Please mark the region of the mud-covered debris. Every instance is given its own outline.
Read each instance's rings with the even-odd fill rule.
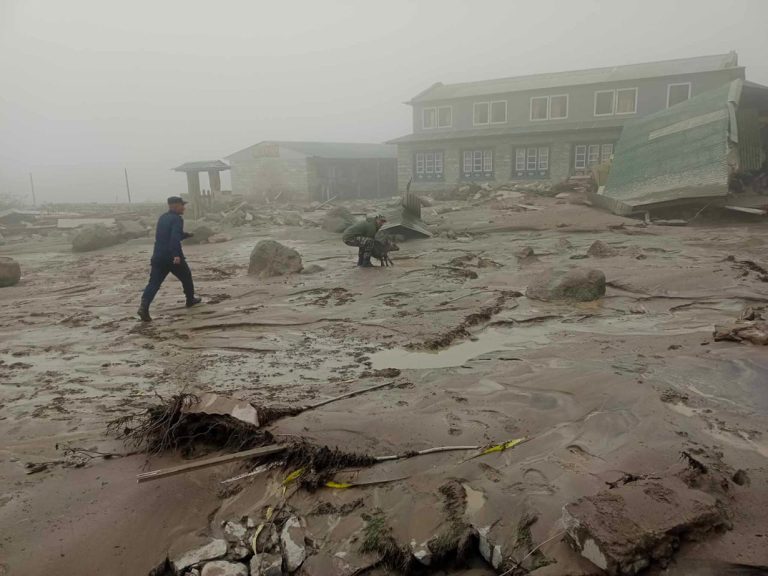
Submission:
[[[285,469],[294,471],[289,475],[290,481],[296,481],[302,487],[311,491],[323,486],[332,478],[337,471],[345,468],[362,467],[370,467],[378,461],[375,457],[363,454],[344,452],[336,448],[330,448],[326,446],[315,446],[306,442],[297,442],[292,444],[278,457],[283,463]]]
[[[251,253],[248,274],[257,276],[263,278],[301,272],[303,267],[301,255],[295,250],[273,240],[261,240],[256,245]]]
[[[574,268],[569,270],[560,270],[550,269],[536,276],[526,289],[526,297],[533,299],[547,301],[569,300],[580,301],[594,301],[605,295],[606,287],[606,281],[605,274],[599,270],[587,268]]]
[[[768,345],[768,322],[757,320],[751,322],[747,321],[739,322],[725,326],[716,326],[713,334],[715,342],[716,341],[749,342],[756,345]]]
[[[206,544],[195,549],[188,551],[171,560],[176,571],[181,572],[187,568],[201,563],[205,561],[221,558],[227,553],[227,542],[223,539],[213,539]]]
[[[692,489],[677,478],[669,478],[662,481],[644,481],[633,482],[580,499],[565,506],[563,510],[563,523],[566,529],[566,539],[576,551],[611,576],[632,576],[654,564],[665,566],[683,541],[703,539],[728,526],[720,507],[714,497],[698,490]]]
[[[215,561],[206,563],[202,569],[201,576],[249,576],[249,571],[247,566],[238,562],[230,562],[222,560]]]
[[[306,547],[304,530],[299,519],[295,516],[290,516],[286,521],[281,532],[280,541],[284,564],[285,568],[288,573],[293,573],[299,568],[306,558]]]
[[[401,573],[408,573],[415,560],[409,547],[400,546],[392,535],[392,531],[382,510],[378,509],[372,514],[362,516],[366,524],[363,531],[363,538],[361,542],[359,551],[363,554],[377,554],[381,559],[381,563],[392,570]]]
[[[395,378],[401,374],[401,370],[396,368],[384,368],[386,369],[367,370],[361,373],[360,378]]]
[[[602,258],[615,256],[619,254],[618,250],[610,246],[601,240],[597,240],[588,248],[587,255],[591,257]]]
[[[182,413],[191,414],[227,415],[259,428],[259,422],[257,409],[247,401],[238,400],[222,395],[210,393],[205,393],[197,397],[197,402],[186,403],[182,408]]]

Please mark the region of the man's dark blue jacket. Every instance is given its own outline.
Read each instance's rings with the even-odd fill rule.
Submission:
[[[156,234],[154,248],[152,256],[152,261],[158,263],[165,263],[170,264],[174,257],[184,258],[182,250],[181,241],[185,236],[183,230],[183,219],[179,214],[169,211],[160,216],[156,228]]]

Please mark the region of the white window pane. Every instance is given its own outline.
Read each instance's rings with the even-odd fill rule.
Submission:
[[[690,84],[680,84],[676,85],[669,85],[669,99],[668,106],[672,106],[678,104],[687,100],[690,98]]]
[[[550,119],[559,119],[566,118],[568,114],[568,95],[550,96]]]
[[[486,101],[486,103],[474,103],[474,124],[489,124],[489,105]]]
[[[423,111],[423,128],[434,128],[436,119],[436,112],[435,108],[425,108]]]
[[[596,144],[592,145],[589,145],[588,150],[588,165],[590,166],[598,164],[599,162],[600,145]]]
[[[468,173],[472,171],[472,151],[465,151],[463,154],[463,172]]]
[[[605,91],[603,92],[597,92],[595,98],[595,115],[606,115],[613,114],[614,108],[614,91]]]
[[[472,168],[474,172],[481,172],[483,169],[483,151],[473,151],[473,166]]]
[[[636,113],[636,99],[637,93],[636,89],[622,89],[617,91],[617,108],[616,110],[617,114],[632,113]]]
[[[434,173],[434,153],[425,153],[425,171],[428,175]]]
[[[546,120],[548,117],[548,97],[536,97],[531,99],[531,120]]]
[[[438,107],[438,127],[451,127],[452,123],[452,107],[448,106],[444,107]]]
[[[538,170],[548,170],[549,148],[545,147],[540,147],[538,150]]]
[[[483,172],[489,172],[493,171],[493,154],[492,150],[485,150],[483,153]]]
[[[611,156],[613,152],[613,144],[603,144],[601,150],[601,162],[605,163],[605,162],[609,161]]]
[[[527,148],[527,170],[532,171],[537,170],[537,148]]]
[[[577,145],[575,148],[575,160],[574,165],[576,169],[582,169],[586,168],[586,155],[587,149],[586,145]]]
[[[526,152],[524,148],[517,148],[516,151],[516,171],[524,171],[526,166]]]
[[[424,170],[424,154],[422,153],[417,153],[416,156],[416,170],[417,174],[423,174]]]
[[[434,156],[435,156],[435,173],[439,175],[443,173],[443,153],[441,152],[436,152]]]
[[[506,101],[500,101],[491,103],[491,123],[503,123],[507,121],[507,105]]]

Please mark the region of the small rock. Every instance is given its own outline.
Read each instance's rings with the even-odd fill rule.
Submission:
[[[201,576],[248,576],[249,572],[248,567],[241,563],[236,563],[224,561],[213,561],[205,564],[202,571]]]
[[[306,558],[306,548],[304,531],[299,520],[296,516],[290,516],[286,522],[281,533],[280,541],[286,570],[289,573],[293,573],[299,568]]]
[[[256,275],[262,278],[299,272],[303,269],[301,255],[295,250],[285,246],[273,240],[263,240],[257,243],[250,256],[249,275]]]
[[[600,240],[596,240],[590,247],[587,252],[588,255],[592,257],[599,257],[599,258],[616,256],[619,252],[615,248],[611,247],[604,242]]]
[[[526,297],[533,299],[547,301],[567,300],[584,301],[591,301],[596,300],[605,295],[606,289],[606,281],[604,273],[600,270],[585,268],[574,268],[566,271],[550,269],[537,276],[526,289]]]
[[[227,242],[232,240],[231,236],[224,233],[218,233],[212,235],[208,237],[207,242],[210,244]]]
[[[572,249],[573,247],[572,243],[566,238],[561,237],[558,241],[555,247],[559,250],[564,251]]]
[[[122,241],[121,236],[117,233],[100,224],[83,227],[72,240],[72,248],[73,252],[81,252],[97,250],[118,244]]]
[[[223,539],[213,539],[207,544],[196,549],[187,552],[172,561],[177,571],[181,572],[186,568],[200,563],[204,561],[223,557],[227,552],[227,542]]]
[[[289,226],[301,226],[303,220],[300,212],[296,211],[283,211],[280,215],[284,225]]]
[[[228,555],[229,560],[243,560],[247,558],[251,554],[251,550],[247,546],[238,544],[230,548]]]
[[[254,552],[259,553],[274,552],[279,551],[279,537],[274,524],[267,524],[260,532],[256,540]]]
[[[306,267],[305,267],[301,270],[301,274],[313,274],[324,271],[326,269],[325,268],[317,264],[311,264]]]
[[[6,287],[15,285],[20,281],[21,275],[21,269],[19,263],[10,257],[0,257],[0,287]]]
[[[432,561],[432,554],[426,542],[422,542],[419,546],[414,539],[411,543],[411,550],[414,557],[421,565],[426,566],[430,566]]]
[[[746,471],[742,469],[738,469],[734,474],[732,478],[733,482],[740,486],[749,485],[750,481],[749,477]]]
[[[266,553],[262,554],[257,554],[253,556],[250,562],[250,576],[282,576],[282,557],[278,554],[273,554]]]
[[[242,524],[238,522],[227,521],[224,526],[224,532],[226,539],[230,542],[241,542],[245,538],[247,531],[246,527]]]
[[[503,556],[501,546],[492,542],[490,536],[490,527],[486,527],[477,529],[478,535],[478,546],[481,556],[496,570],[500,569],[503,562]]]

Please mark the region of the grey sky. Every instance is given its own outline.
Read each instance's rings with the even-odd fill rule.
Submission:
[[[34,172],[39,201],[110,201],[124,193],[123,166],[128,166],[135,199],[157,199],[186,189],[184,178],[168,169],[184,161],[219,158],[263,139],[381,141],[410,132],[410,109],[402,103],[436,81],[453,82],[710,54],[736,50],[750,80],[768,84],[767,0],[553,0],[536,2],[512,0],[387,0],[175,1],[0,0],[0,191],[28,194],[28,171]]]

